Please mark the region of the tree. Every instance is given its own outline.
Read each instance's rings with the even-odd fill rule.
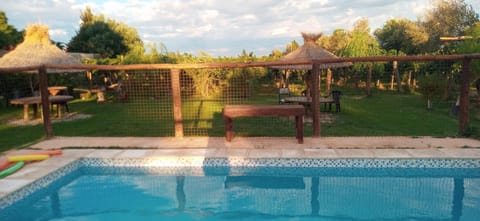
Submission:
[[[130,51],[144,51],[144,46],[136,30],[123,23],[110,19],[105,19],[103,15],[94,15],[88,6],[80,15],[82,22],[80,26],[80,29],[77,33],[71,40],[68,45],[69,51],[91,53],[97,53],[106,58],[113,58],[120,55],[123,55]]]
[[[399,55],[401,51],[406,54],[413,54],[417,53],[421,51],[421,45],[428,41],[428,36],[426,32],[419,26],[415,23],[409,20],[405,19],[392,19],[387,21],[385,25],[382,28],[378,29],[374,33],[381,47],[387,51],[394,50],[396,55]],[[397,89],[399,92],[403,92],[401,85],[401,81],[400,74],[398,70],[398,62],[393,60],[393,73],[395,76],[397,84]]]
[[[81,27],[79,32],[71,40],[68,45],[69,51],[75,52],[92,53],[96,53],[100,54],[103,58],[112,58],[116,56],[121,54],[125,54],[128,50],[127,46],[123,42],[122,36],[110,28],[107,24],[103,22],[98,21],[91,24],[85,25]]]
[[[350,41],[347,44],[343,50],[342,55],[346,57],[352,57],[371,56],[374,51],[374,47],[378,48],[378,45],[374,37],[370,35],[370,30],[369,23],[367,19],[362,19],[357,21],[353,30],[349,34]]]
[[[294,51],[298,48],[299,48],[299,44],[294,40],[293,41],[287,44],[286,47],[285,54],[287,54]]]
[[[440,49],[440,36],[460,36],[464,34],[467,29],[471,27],[475,22],[479,21],[479,15],[474,10],[472,6],[468,4],[463,0],[435,0],[433,3],[433,8],[429,10],[423,15],[421,23],[429,35],[428,48],[427,46],[428,51],[436,51]]]
[[[355,23],[353,30],[349,34],[349,38],[350,40],[343,50],[341,54],[346,57],[360,57],[377,55],[381,52],[378,44],[375,38],[370,34],[370,30],[369,23],[367,19],[361,19]],[[370,89],[373,69],[374,69],[374,65],[372,64],[365,65],[365,63],[355,63],[353,69],[357,72],[364,72],[368,67],[367,77],[366,91],[368,97],[372,94]]]
[[[381,47],[387,51],[391,50],[395,50],[397,55],[401,52],[408,54],[415,54],[421,52],[421,46],[428,41],[428,35],[426,31],[421,27],[414,22],[406,19],[392,19],[387,21],[383,27],[375,30],[374,34],[376,37]]]
[[[17,31],[17,29],[13,26],[8,24],[8,19],[5,13],[6,12],[0,11],[0,49],[8,49],[16,45],[22,41],[22,32]]]
[[[458,44],[457,48],[458,52],[463,54],[474,53],[480,53],[480,22],[477,22],[469,29],[466,32],[467,35],[473,37],[470,39],[468,39]],[[476,88],[477,92],[477,104],[480,104],[480,61],[478,60],[473,60],[472,65],[472,72],[473,76],[472,79],[475,83]]]

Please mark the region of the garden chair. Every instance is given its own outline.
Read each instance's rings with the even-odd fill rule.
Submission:
[[[279,104],[281,104],[288,103],[282,98],[286,97],[290,97],[291,95],[290,91],[288,87],[284,87],[286,88],[279,88],[278,93],[278,100]]]
[[[331,93],[333,101],[335,102],[333,102],[335,105],[335,112],[339,112],[341,111],[340,98],[342,96],[342,92],[337,90],[333,90]]]

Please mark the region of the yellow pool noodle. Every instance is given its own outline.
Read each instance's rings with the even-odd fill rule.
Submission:
[[[35,161],[44,160],[49,158],[49,155],[21,155],[17,156],[11,156],[6,159],[10,162],[28,161]]]

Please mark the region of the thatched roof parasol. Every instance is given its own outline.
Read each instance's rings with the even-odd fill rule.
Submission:
[[[304,38],[304,44],[299,48],[276,61],[289,61],[287,62],[300,61],[311,60],[334,59],[338,57],[323,48],[315,43],[322,35],[317,33],[302,33],[302,37]],[[312,65],[287,65],[283,66],[275,66],[272,68],[283,69],[305,69],[309,70],[312,69]],[[341,63],[333,63],[323,64],[319,67],[323,69],[329,68],[333,68],[350,66],[353,65],[349,62],[343,62]]]
[[[9,68],[51,64],[60,65],[77,65],[82,64],[73,58],[53,44],[50,39],[48,33],[48,27],[40,24],[35,24],[27,26],[26,31],[25,40],[12,51],[9,52],[0,58],[0,68]],[[66,72],[69,70],[48,70],[48,72]]]

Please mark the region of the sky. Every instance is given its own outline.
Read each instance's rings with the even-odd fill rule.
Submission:
[[[275,49],[284,50],[287,43],[296,40],[299,44],[303,43],[300,32],[316,33],[320,32],[329,35],[337,28],[352,29],[356,21],[365,17],[369,20],[372,31],[383,26],[387,20],[394,18],[405,18],[415,21],[427,10],[431,8],[431,0],[0,0],[0,10],[6,13],[9,23],[15,26],[19,30],[23,30],[28,24],[41,23],[49,26],[51,40],[68,43],[79,29],[80,21],[80,14],[88,5],[95,15],[102,14],[106,17],[126,24],[136,29],[145,44],[163,44],[169,52],[189,53],[197,55],[201,52],[205,52],[215,57],[220,56],[238,56],[245,50],[259,56],[270,54]],[[480,11],[480,0],[465,0],[478,14]]]

